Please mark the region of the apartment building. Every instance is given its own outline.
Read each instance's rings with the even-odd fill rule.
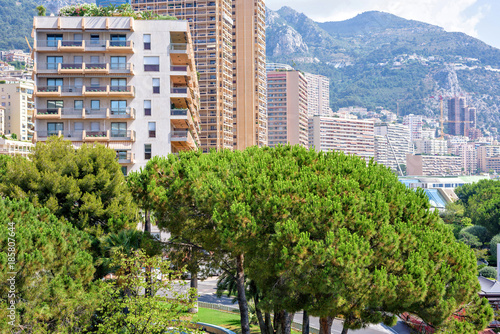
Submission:
[[[189,21],[192,37],[200,91],[201,147],[205,153],[212,149],[233,149],[233,49],[232,33],[233,29],[232,6],[232,0],[132,0],[132,6],[137,11],[150,10],[161,15],[175,16],[179,19]]]
[[[423,117],[420,115],[409,114],[409,115],[403,117],[403,124],[409,127],[410,131],[410,137],[411,141],[422,139],[422,137]]]
[[[25,141],[33,139],[34,125],[33,115],[34,111],[33,98],[34,82],[31,80],[14,80],[8,81],[1,81],[4,83],[0,83],[0,104],[4,109],[3,133],[7,135],[16,135],[17,139]]]
[[[456,176],[462,174],[462,159],[458,156],[447,156],[425,155],[417,155],[409,154],[406,156],[407,164],[407,176]]]
[[[341,151],[361,157],[368,161],[375,156],[374,143],[374,122],[370,120],[363,120],[340,118],[328,116],[322,116],[318,115],[309,118],[309,143],[310,147],[314,146],[316,150],[326,151],[330,151],[334,150]]]
[[[480,171],[484,172],[488,172],[492,170],[496,172],[500,172],[500,146],[492,145],[484,145],[486,146],[481,146],[477,148],[477,166]]]
[[[477,158],[477,152],[475,144],[462,144],[458,149],[457,153],[462,159],[462,166],[463,174],[467,175],[476,174],[478,169]]]
[[[412,144],[410,140],[410,132],[407,126],[400,124],[376,124],[374,127],[375,142],[374,151],[375,161],[385,166],[389,167],[394,171],[398,171],[400,165],[406,165],[406,155],[412,151]]]
[[[318,115],[328,116],[332,114],[332,111],[330,107],[329,90],[329,79],[325,76],[308,73],[305,73],[305,77],[307,81],[307,96],[308,112],[309,116]]]
[[[267,145],[267,109],[266,102],[267,98],[266,69],[266,54],[265,19],[266,13],[264,0],[232,0],[233,9],[232,13],[234,22],[233,29],[233,75],[234,89],[233,93],[234,103],[233,109],[234,113],[234,148],[240,150],[256,145],[260,147]]]
[[[196,70],[189,27],[187,21],[167,20],[135,20],[129,17],[34,17],[35,98],[36,140],[43,141],[55,134],[71,140],[76,148],[83,143],[100,142],[115,150],[124,173],[143,167],[152,156],[163,156],[185,150],[197,149],[199,145],[199,94],[196,76]]]
[[[307,93],[307,83],[304,75],[298,71],[293,70],[289,71],[267,72],[267,86],[268,98],[267,102],[268,112],[268,146],[273,147],[279,144],[290,144],[294,145],[299,144],[308,147],[308,116]]]
[[[416,153],[419,153],[433,155],[444,155],[448,154],[448,142],[444,140],[436,139],[421,139],[415,141]]]
[[[7,155],[11,156],[20,155],[26,157],[32,152],[34,148],[34,144],[32,142],[15,140],[0,138],[0,155]]]

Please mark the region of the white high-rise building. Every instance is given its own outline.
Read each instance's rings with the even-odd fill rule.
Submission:
[[[330,103],[329,94],[329,80],[326,76],[304,73],[307,81],[307,93],[308,115],[311,116],[318,115],[327,116],[331,115],[332,111],[329,104]]]
[[[410,132],[407,126],[400,124],[382,124],[374,126],[375,142],[375,160],[379,163],[391,168],[394,171],[398,171],[400,165],[406,165],[406,155],[411,152],[412,144],[410,140]]]
[[[144,167],[152,156],[163,156],[183,150],[197,149],[200,143],[199,134],[200,125],[199,110],[200,99],[190,33],[187,21],[175,20],[135,20],[130,17],[34,17],[35,98],[36,140],[44,141],[51,136],[61,136],[72,141],[75,148],[84,143],[100,142],[115,150],[124,173]]]
[[[403,119],[403,124],[409,127],[410,131],[410,137],[411,141],[422,139],[422,133],[423,119],[421,115],[417,115],[412,114],[405,116]]]

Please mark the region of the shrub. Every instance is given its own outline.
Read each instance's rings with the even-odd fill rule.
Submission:
[[[484,277],[489,278],[496,279],[497,275],[497,271],[495,268],[491,267],[485,267],[479,270],[479,275]]]
[[[490,234],[486,228],[482,226],[476,225],[474,226],[470,226],[463,228],[460,232],[461,235],[463,231],[464,232],[469,233],[479,238],[480,242],[485,243],[489,242],[491,238]]]

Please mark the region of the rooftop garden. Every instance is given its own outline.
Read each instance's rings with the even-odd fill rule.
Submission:
[[[147,11],[135,12],[130,4],[125,4],[118,6],[111,5],[104,7],[99,7],[94,4],[80,4],[76,5],[73,5],[62,7],[59,12],[59,16],[84,16],[88,17],[92,16],[97,17],[120,16],[125,17],[132,17],[137,20],[177,20],[177,18],[170,16],[165,16],[157,14],[151,11]],[[44,12],[39,9],[39,13],[43,16]]]

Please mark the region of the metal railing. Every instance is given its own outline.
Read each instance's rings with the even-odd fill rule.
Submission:
[[[85,117],[88,118],[105,118],[107,115],[107,108],[100,108],[98,109],[85,109]]]
[[[186,87],[171,87],[171,93],[174,94],[187,94],[188,92],[188,88]]]
[[[187,52],[188,50],[188,44],[186,43],[171,43],[170,46],[170,51],[175,52]]]
[[[178,65],[171,65],[170,67],[170,71],[173,72],[187,72],[188,70],[188,66]]]
[[[188,109],[171,109],[170,115],[173,116],[187,116],[188,114]]]

